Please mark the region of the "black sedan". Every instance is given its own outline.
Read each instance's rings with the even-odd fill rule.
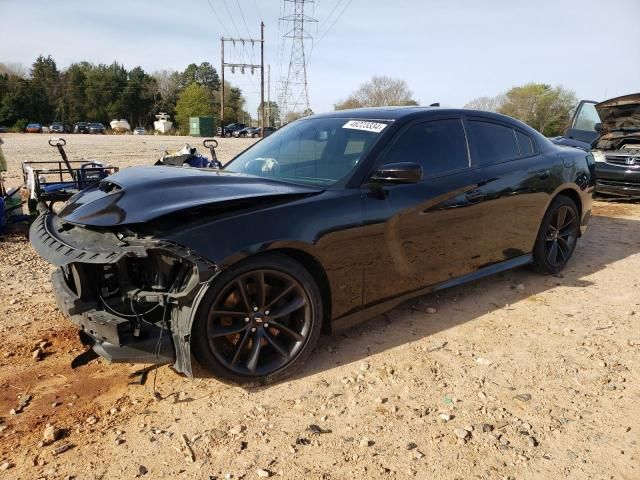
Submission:
[[[310,356],[321,332],[335,332],[397,305],[406,299],[528,264],[549,275],[564,269],[589,221],[595,181],[593,157],[588,152],[556,146],[525,124],[502,115],[462,110],[418,107],[352,110],[310,117],[291,123],[246,150],[219,171],[157,166],[127,168],[72,198],[57,214],[47,210],[32,225],[30,238],[38,254],[59,267],[52,276],[57,303],[79,328],[84,342],[109,360],[123,362],[172,363],[177,371],[192,375],[191,356],[220,378],[239,383],[269,383],[291,374]]]

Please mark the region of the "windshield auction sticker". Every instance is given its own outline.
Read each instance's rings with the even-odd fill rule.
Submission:
[[[388,124],[383,123],[367,121],[351,120],[344,124],[342,128],[352,129],[359,130],[367,131],[376,133],[380,133]]]

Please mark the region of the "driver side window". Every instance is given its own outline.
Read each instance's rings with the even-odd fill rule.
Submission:
[[[411,162],[422,165],[423,177],[432,177],[469,167],[469,159],[465,132],[461,118],[430,121],[416,124],[405,130],[387,153],[384,163]]]

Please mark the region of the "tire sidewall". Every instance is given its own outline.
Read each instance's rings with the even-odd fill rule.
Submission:
[[[538,234],[534,248],[533,255],[533,265],[535,269],[541,273],[548,274],[556,274],[563,270],[571,259],[575,250],[580,232],[579,226],[580,222],[580,217],[578,208],[575,202],[567,196],[563,195],[559,195],[552,201],[543,218]],[[549,224],[558,208],[564,206],[568,206],[573,209],[576,216],[578,226],[576,234],[576,239],[569,254],[568,258],[563,264],[556,266],[551,265],[547,259],[545,249],[545,239]]]
[[[212,283],[198,307],[191,331],[191,346],[195,358],[200,365],[219,379],[227,382],[246,386],[270,384],[289,376],[302,367],[317,344],[321,330],[323,315],[322,300],[320,290],[310,273],[298,262],[283,254],[275,253],[267,253],[246,259],[222,272]],[[304,344],[295,357],[282,367],[268,375],[259,377],[239,375],[231,371],[221,364],[211,351],[207,337],[207,318],[214,301],[219,293],[235,278],[251,271],[261,269],[276,270],[291,276],[298,281],[303,288],[309,300],[311,311],[311,325],[310,332]]]

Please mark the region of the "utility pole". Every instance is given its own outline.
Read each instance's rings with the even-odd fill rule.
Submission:
[[[271,91],[270,82],[270,63],[267,67],[267,73],[268,71],[267,80],[268,85],[267,92],[267,126],[271,128],[271,122],[272,110],[270,98],[270,89]]]
[[[265,117],[264,91],[264,22],[261,22],[261,128],[261,137],[264,137]]]
[[[224,137],[224,95],[225,91],[224,70],[225,63],[224,62],[224,37],[221,37],[221,85],[220,100],[221,108],[220,121],[220,125],[222,129],[222,134]]]
[[[224,80],[225,68],[231,68],[231,73],[235,73],[236,68],[239,69],[241,74],[245,74],[245,69],[249,69],[252,75],[255,69],[260,69],[261,73],[261,113],[260,118],[261,126],[264,127],[265,110],[264,109],[264,22],[261,22],[261,35],[260,39],[246,38],[229,38],[221,37],[221,85],[220,89],[221,107],[221,124],[223,123],[224,115],[224,97],[225,89]],[[245,44],[250,43],[253,48],[259,41],[261,49],[261,63],[257,64],[241,63],[225,62],[225,43],[231,43],[235,46],[236,42],[241,43],[244,48]]]
[[[284,38],[291,38],[291,53],[287,77],[283,87],[283,91],[281,103],[281,115],[287,116],[289,112],[296,112],[302,107],[303,115],[310,110],[309,104],[308,85],[306,73],[306,60],[304,48],[304,41],[313,38],[305,30],[305,24],[318,22],[315,18],[305,15],[304,10],[305,4],[312,4],[315,0],[283,0],[285,11],[288,4],[292,4],[293,12],[289,15],[284,16],[280,20],[292,23],[292,28],[284,34]]]

